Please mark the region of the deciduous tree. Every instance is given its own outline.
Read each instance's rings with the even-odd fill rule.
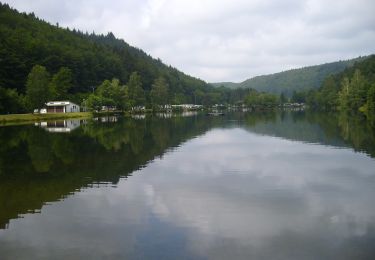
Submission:
[[[32,69],[27,78],[26,89],[26,97],[28,105],[30,109],[37,108],[41,108],[53,95],[53,94],[49,85],[50,79],[50,75],[47,71],[45,67],[39,65],[35,65]]]
[[[159,105],[164,105],[168,103],[168,85],[166,81],[163,77],[160,77],[156,79],[152,85],[152,88],[150,94],[151,100],[153,105],[155,106]]]
[[[54,74],[51,80],[50,84],[50,88],[52,92],[55,96],[55,99],[60,100],[67,99],[68,97],[67,95],[72,86],[72,73],[70,69],[65,67],[63,67],[55,74]]]
[[[140,75],[136,72],[133,72],[130,76],[129,80],[127,84],[128,90],[128,94],[130,108],[131,107],[144,105],[146,100],[145,99],[145,94],[143,89]]]

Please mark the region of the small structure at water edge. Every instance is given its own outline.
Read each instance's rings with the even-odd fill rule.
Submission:
[[[46,103],[47,109],[47,113],[65,113],[80,112],[80,106],[76,104],[69,101],[51,101]]]

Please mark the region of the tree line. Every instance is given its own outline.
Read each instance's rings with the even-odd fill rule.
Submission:
[[[0,113],[16,113],[30,111],[34,109],[43,107],[45,103],[51,100],[65,100],[70,98],[71,96],[68,91],[72,88],[72,74],[71,70],[65,67],[60,68],[58,72],[52,75],[48,72],[44,66],[35,65],[27,77],[25,94],[20,94],[14,89],[8,89],[0,87]]]
[[[302,102],[306,102],[309,107],[316,110],[333,111],[338,111],[349,114],[356,114],[361,113],[365,115],[370,119],[373,120],[375,116],[375,55],[372,55],[364,60],[356,63],[353,67],[347,69],[340,74],[328,76],[323,82],[320,88],[316,90],[312,90],[294,93],[292,99],[301,100]]]
[[[88,96],[87,100],[82,101],[84,106],[90,109],[98,111],[105,107],[110,108],[114,108],[118,110],[127,110],[144,108],[145,106],[156,108],[170,103],[169,96],[169,87],[165,79],[162,77],[157,78],[153,83],[150,91],[147,95],[142,85],[141,77],[138,72],[132,72],[126,85],[122,85],[118,79],[106,80],[91,94]]]
[[[0,114],[28,112],[35,108],[40,108],[46,100],[68,99],[80,105],[83,99],[92,107],[107,106],[115,106],[122,109],[144,105],[153,106],[165,103],[174,104],[192,103],[205,105],[242,103],[251,90],[246,89],[231,90],[227,88],[216,88],[199,79],[187,75],[173,67],[165,64],[159,59],[155,59],[139,49],[131,46],[111,33],[100,35],[67,28],[61,28],[58,24],[52,25],[38,18],[32,13],[21,13],[5,4],[0,3]],[[120,96],[114,97],[116,90]]]
[[[73,75],[72,70],[66,67],[60,68],[56,73],[52,74],[43,65],[35,65],[27,76],[25,87],[25,94],[19,93],[14,89],[8,89],[0,87],[0,113],[12,113],[29,112],[44,107],[48,101],[65,100],[69,100],[91,110],[99,111],[104,107],[123,111],[144,108],[144,107],[156,109],[160,108],[168,104],[180,104],[187,101],[182,97],[180,93],[174,93],[167,80],[161,75],[153,81],[150,90],[144,87],[141,75],[137,72],[131,73],[128,80],[125,84],[116,78],[110,80],[106,79],[98,86],[92,86],[91,92],[77,93],[72,93],[73,83]],[[258,92],[252,89],[239,89],[231,90],[227,88],[216,88],[211,91],[205,92],[196,89],[193,93],[194,98],[192,103],[208,106],[215,104],[236,104],[240,105],[244,104],[251,107],[272,107],[278,105],[280,99],[275,95],[267,93]]]
[[[149,93],[155,80],[161,77],[165,79],[170,89],[170,97],[181,103],[193,103],[195,94],[212,96],[211,92],[217,92],[202,80],[187,75],[173,67],[165,64],[159,59],[155,59],[139,49],[131,46],[124,41],[116,38],[111,32],[106,35],[98,35],[94,33],[82,32],[74,29],[62,28],[58,25],[52,25],[38,18],[32,13],[21,13],[5,4],[0,3],[0,84],[2,97],[14,99],[16,92],[20,95],[26,95],[28,75],[35,65],[44,66],[48,72],[53,75],[64,67],[71,71],[71,87],[68,91],[69,94],[78,94],[91,92],[93,87],[98,86],[108,79],[116,78],[121,82],[127,82],[131,74],[136,71],[141,77],[142,87]],[[7,111],[2,110],[3,113],[17,110],[16,108],[12,108]]]
[[[280,95],[282,93],[287,97],[291,97],[294,91],[299,91],[319,88],[326,77],[332,75],[339,73],[352,66],[357,62],[365,59],[367,57],[358,57],[358,58],[312,66],[289,70],[272,74],[253,77],[240,83],[225,82],[223,83],[213,83],[214,86],[223,86],[231,88],[252,88],[256,90]]]

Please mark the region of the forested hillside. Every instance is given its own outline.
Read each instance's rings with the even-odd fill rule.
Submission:
[[[295,102],[307,102],[312,107],[323,109],[360,110],[367,112],[375,110],[374,74],[374,56],[364,57],[287,71],[270,75],[256,77],[238,84],[229,82],[210,85],[199,79],[189,76],[136,48],[117,38],[111,33],[103,35],[78,31],[74,29],[62,28],[57,24],[53,25],[38,18],[33,14],[20,13],[6,4],[0,3],[0,114],[29,112],[36,108],[40,108],[49,100],[70,100],[98,111],[103,106],[126,110],[141,107],[157,108],[167,104],[193,103],[206,105],[232,103],[243,104],[254,107],[274,107],[288,96]],[[280,97],[268,93],[283,94]]]
[[[366,59],[355,63],[353,67],[349,68],[342,72],[336,75],[327,77],[324,81],[321,87],[317,90],[310,90],[312,91],[298,93],[298,95],[306,101],[310,107],[321,110],[339,110],[343,112],[351,113],[362,112],[366,114],[371,120],[375,119],[375,55],[371,55]]]
[[[358,58],[345,61],[341,61],[319,65],[290,70],[278,73],[268,75],[258,76],[244,81],[240,83],[225,82],[221,83],[213,83],[214,86],[223,86],[231,88],[252,88],[258,91],[268,92],[276,94],[284,93],[284,95],[291,96],[294,91],[299,91],[317,88],[321,85],[324,79],[329,75],[333,75],[343,71],[346,68],[352,66],[357,61],[364,60],[363,56]]]
[[[209,91],[219,92],[201,80],[187,75],[170,66],[163,64],[161,60],[153,58],[141,50],[131,46],[124,41],[116,38],[111,32],[106,35],[97,35],[93,33],[85,33],[72,29],[61,28],[58,24],[52,25],[38,18],[33,14],[20,13],[6,4],[0,3],[0,88],[0,92],[9,96],[26,93],[27,78],[33,67],[39,65],[45,68],[38,67],[40,71],[45,69],[47,75],[56,75],[62,68],[67,71],[71,80],[68,92],[72,94],[90,92],[105,80],[116,78],[122,83],[126,83],[133,72],[137,72],[143,88],[146,93],[150,91],[153,83],[159,77],[164,78],[169,88],[168,94],[179,102],[191,102],[195,99],[203,99],[205,95],[216,96]]]

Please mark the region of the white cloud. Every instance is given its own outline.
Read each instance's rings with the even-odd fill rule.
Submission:
[[[337,1],[309,0],[305,1],[289,0],[285,1],[209,0],[165,0],[123,1],[110,0],[106,1],[69,0],[65,1],[38,0],[34,1],[8,0],[8,3],[21,11],[33,11],[42,18],[53,23],[58,22],[63,26],[75,27],[83,31],[95,31],[101,33],[113,31],[115,35],[138,47],[187,73],[201,78],[207,81],[240,81],[256,75],[276,72],[292,68],[350,58],[375,52],[375,17],[373,13],[375,2],[371,0],[349,0]]]

